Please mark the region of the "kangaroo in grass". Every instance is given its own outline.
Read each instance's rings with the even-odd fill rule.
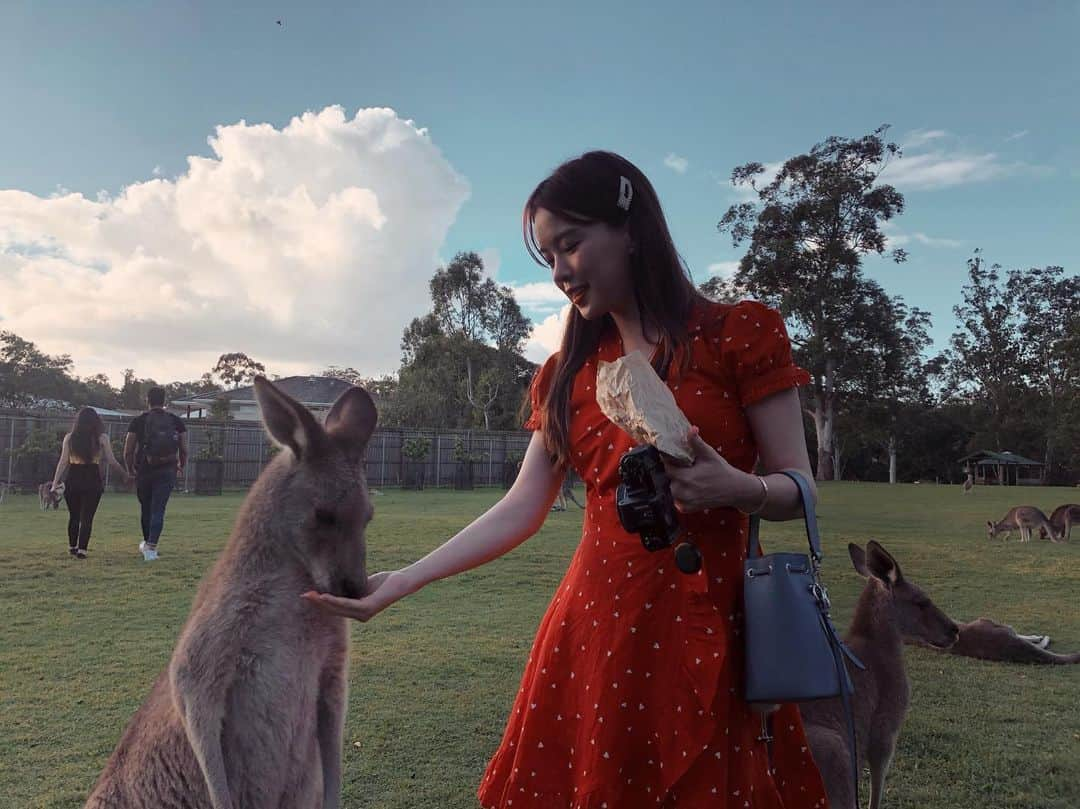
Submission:
[[[1022,542],[1030,541],[1033,529],[1039,528],[1054,542],[1059,541],[1055,532],[1044,514],[1038,508],[1030,506],[1019,506],[1011,508],[1002,519],[996,523],[991,520],[987,520],[987,534],[989,539],[993,539],[1004,532],[1006,541],[1014,530],[1019,530]]]
[[[311,589],[355,598],[367,591],[364,530],[372,515],[362,464],[363,451],[376,423],[376,411],[366,391],[352,387],[337,400],[322,427],[306,409],[258,376],[254,389],[268,433],[284,448],[255,483],[241,507],[226,548],[201,585],[171,659],[124,732],[86,804],[86,809],[332,809],[340,805],[342,737],[347,697],[348,620],[324,612],[300,597]]]
[[[1049,523],[1060,539],[1064,541],[1069,541],[1071,537],[1071,529],[1074,524],[1080,524],[1080,504],[1065,504],[1055,508],[1049,518]],[[1046,529],[1041,527],[1040,534],[1041,538],[1046,538]]]
[[[909,705],[910,689],[903,658],[903,638],[912,636],[941,649],[951,646],[957,640],[958,628],[916,585],[905,579],[897,562],[879,543],[870,540],[865,549],[849,543],[849,554],[856,571],[867,579],[844,640],[866,666],[866,671],[850,670],[856,688],[852,700],[860,768],[868,762],[871,773],[870,809],[881,808],[885,780]],[[839,698],[799,704],[812,754],[821,772],[828,796],[830,809],[856,809],[847,725]]]
[[[1050,641],[1047,636],[1027,636],[1017,634],[1012,627],[995,622],[987,618],[980,618],[974,621],[959,625],[959,636],[957,642],[945,651],[950,654],[992,661],[1031,664],[1080,664],[1080,653],[1060,654],[1048,651],[1045,647]],[[912,638],[910,642],[920,645],[927,645],[917,638]]]

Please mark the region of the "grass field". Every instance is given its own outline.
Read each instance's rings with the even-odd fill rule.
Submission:
[[[138,554],[134,497],[109,494],[98,513],[89,561],[79,563],[66,555],[65,512],[41,514],[35,497],[8,497],[0,512],[0,807],[80,807],[130,716],[168,659],[198,581],[225,542],[240,497],[177,497],[171,502],[158,563],[144,564]],[[474,788],[498,740],[538,620],[576,545],[581,511],[553,514],[540,534],[508,556],[469,574],[429,587],[365,625],[355,625],[345,756],[346,808],[475,807]],[[912,706],[887,787],[886,806],[925,809],[1075,809],[1080,806],[1080,666],[1035,668],[986,663],[908,647],[906,654],[913,690]],[[959,621],[983,615],[1053,638],[1052,650],[1080,650],[1080,536],[1068,545],[986,541],[984,523],[1022,500],[1046,509],[1080,498],[1076,489],[982,489],[967,498],[955,487],[831,483],[823,487],[820,513],[827,557],[826,574],[839,625],[845,626],[861,583],[847,561],[846,542],[877,538],[897,557],[909,578],[923,585],[937,604]],[[388,493],[378,498],[369,538],[370,570],[395,567],[414,559],[470,521],[502,493],[493,491]],[[766,526],[768,547],[797,547],[799,525]]]

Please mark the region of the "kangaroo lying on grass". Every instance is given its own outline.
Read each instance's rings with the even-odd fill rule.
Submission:
[[[876,541],[870,541],[865,549],[849,543],[849,554],[857,572],[867,579],[844,640],[858,658],[866,664],[866,671],[850,669],[856,690],[851,700],[854,715],[860,768],[868,761],[871,773],[870,809],[881,808],[886,777],[909,705],[910,689],[903,658],[903,638],[912,636],[941,649],[951,646],[957,639],[958,627],[914,584],[905,579],[895,559]],[[856,809],[847,726],[839,698],[799,704],[809,744],[826,786],[830,809]]]
[[[944,651],[950,654],[992,661],[1031,664],[1080,664],[1080,653],[1060,654],[1048,651],[1045,647],[1049,642],[1048,636],[1027,636],[1017,634],[1012,627],[995,622],[987,618],[980,618],[974,621],[959,625],[959,637],[955,644]],[[917,638],[911,638],[909,642],[918,645],[927,645]]]
[[[268,433],[289,451],[279,453],[255,483],[242,506],[224,551],[201,585],[170,662],[127,727],[86,804],[88,809],[336,809],[340,805],[342,737],[347,698],[348,620],[324,612],[300,597],[309,589],[357,598],[366,591],[364,530],[372,515],[362,464],[363,451],[376,423],[376,412],[368,393],[355,387],[343,393],[326,417],[325,428],[303,407],[258,376],[254,388]]]
[[[1013,530],[1019,530],[1022,542],[1030,541],[1033,529],[1040,528],[1040,534],[1044,536],[1048,535],[1052,542],[1059,542],[1058,536],[1044,514],[1038,508],[1030,506],[1018,506],[1009,510],[1001,520],[995,523],[992,519],[987,521],[987,533],[989,539],[994,539],[998,535],[1004,533],[1007,541]]]

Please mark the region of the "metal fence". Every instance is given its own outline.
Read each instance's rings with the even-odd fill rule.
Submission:
[[[531,435],[523,430],[510,432],[451,430],[420,430],[388,428],[376,430],[366,449],[364,461],[369,487],[398,487],[419,468],[423,469],[424,486],[452,487],[463,465],[454,458],[455,443],[460,440],[473,457],[479,456],[480,460],[473,463],[471,482],[477,486],[495,486],[503,484],[510,454],[524,455]],[[70,428],[74,416],[61,413],[34,413],[0,410],[0,484],[17,491],[36,491],[38,484],[51,479],[59,454],[62,437]],[[273,455],[272,445],[259,422],[208,423],[193,421],[188,424],[189,458],[180,485],[185,489],[194,485],[193,466],[211,445],[224,462],[223,487],[242,490],[252,484]],[[16,452],[35,431],[43,431],[53,438],[54,450],[16,458]],[[427,459],[415,463],[403,455],[403,444],[413,437],[425,437],[431,442]],[[115,448],[122,445],[131,418],[102,417]]]

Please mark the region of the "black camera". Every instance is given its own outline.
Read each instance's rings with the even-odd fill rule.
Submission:
[[[620,459],[619,470],[621,482],[616,491],[616,503],[619,520],[626,531],[639,534],[646,550],[653,552],[672,546],[681,532],[678,515],[670,489],[670,484],[659,451],[649,444],[628,450]],[[701,567],[701,555],[691,542],[683,541],[674,549],[677,567],[685,573],[696,573]]]

